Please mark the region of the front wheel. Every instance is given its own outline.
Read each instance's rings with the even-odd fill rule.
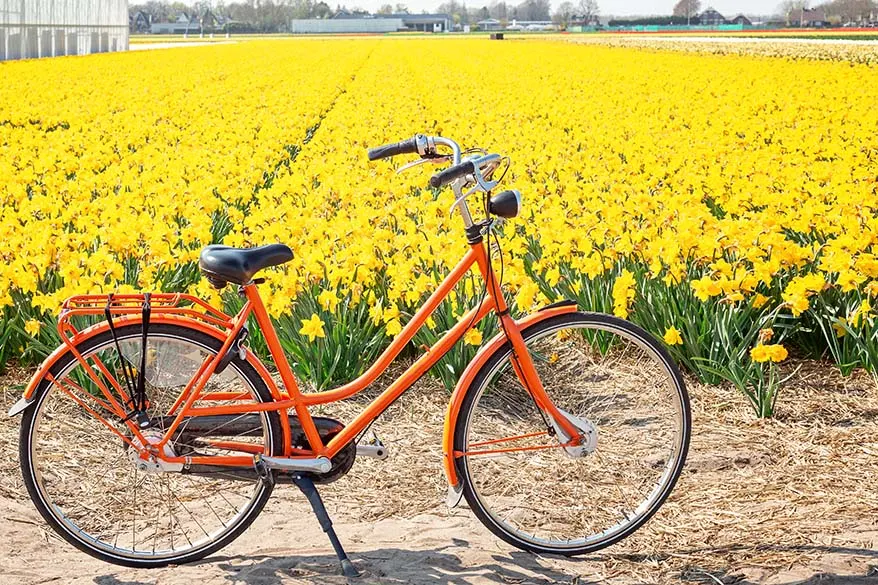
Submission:
[[[583,441],[577,448],[566,447],[550,416],[538,408],[511,366],[511,348],[508,343],[497,350],[480,369],[467,390],[456,422],[454,444],[457,470],[462,480],[464,497],[477,517],[497,536],[516,547],[534,552],[574,555],[596,551],[621,540],[643,525],[665,501],[679,477],[687,454],[691,423],[689,400],[682,377],[669,355],[653,337],[632,323],[607,315],[577,312],[548,318],[521,332],[548,397],[582,433]]]

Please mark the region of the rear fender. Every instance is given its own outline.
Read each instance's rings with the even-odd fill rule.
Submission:
[[[8,415],[13,416],[25,411],[33,403],[38,384],[56,363],[70,352],[69,346],[62,344],[44,360],[38,370],[25,388],[22,399],[11,408]],[[150,318],[150,324],[165,324],[182,326],[193,329],[210,336],[222,342],[226,340],[228,333],[198,320],[177,317],[172,315],[156,315]],[[265,367],[252,351],[247,351],[247,360],[257,371],[266,383],[272,396],[276,400],[284,399],[275,383]],[[105,332],[109,329],[109,324],[105,321],[84,329],[76,334],[71,340],[72,344],[77,345]],[[142,322],[140,316],[114,318],[114,326],[119,327]]]
[[[456,422],[467,390],[478,372],[491,356],[506,343],[506,338],[502,331],[488,342],[476,355],[466,368],[461,376],[451,397],[446,414],[443,435],[443,465],[450,488],[450,493],[460,494],[460,480],[456,471],[455,459],[453,455],[453,446]],[[563,301],[546,307],[515,322],[521,331],[540,322],[558,315],[575,312],[579,309],[574,301]]]

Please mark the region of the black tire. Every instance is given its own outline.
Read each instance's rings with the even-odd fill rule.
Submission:
[[[38,383],[33,402],[22,415],[19,450],[24,483],[31,499],[46,522],[65,540],[83,552],[108,563],[137,568],[153,568],[196,561],[217,551],[236,539],[258,516],[272,492],[273,482],[258,481],[252,502],[236,522],[219,537],[200,546],[174,554],[172,540],[171,553],[157,558],[132,557],[108,551],[105,543],[89,536],[78,536],[75,530],[60,521],[51,510],[53,506],[41,489],[33,454],[35,429],[38,425],[40,411],[52,385],[46,377]],[[152,324],[149,329],[149,340],[167,340],[191,344],[203,351],[215,355],[221,348],[221,342],[213,337],[183,326],[160,324]],[[272,397],[266,385],[253,366],[235,355],[226,369],[248,384],[258,402],[272,402]],[[268,440],[273,454],[282,453],[282,432],[277,411],[266,412]],[[108,330],[80,344],[76,349],[83,355],[103,350],[113,340]],[[69,351],[51,367],[49,373],[54,379],[76,366],[76,359]],[[132,339],[140,340],[142,326],[138,324],[117,327],[116,332],[121,343]]]
[[[497,537],[518,548],[537,553],[559,554],[569,556],[591,553],[616,543],[636,531],[656,513],[673,489],[685,463],[691,430],[691,416],[689,399],[682,376],[673,360],[662,345],[641,328],[627,321],[605,314],[576,312],[556,316],[537,323],[521,332],[526,343],[532,340],[546,339],[567,327],[609,331],[620,335],[641,347],[664,369],[676,393],[679,421],[674,423],[679,433],[678,453],[674,462],[668,457],[666,477],[660,491],[646,510],[630,523],[607,538],[579,545],[561,546],[540,542],[538,538],[528,540],[489,511],[483,503],[471,474],[469,456],[460,456],[455,461],[456,469],[462,483],[463,494],[469,506],[479,520]],[[453,450],[463,453],[468,451],[468,426],[480,395],[488,385],[490,376],[499,376],[498,369],[509,363],[511,348],[508,342],[493,353],[476,375],[468,388],[456,421]],[[533,513],[537,505],[529,502],[517,505]],[[534,411],[538,412],[533,402],[527,399],[526,404]],[[501,423],[511,429],[512,425],[505,420]],[[559,475],[551,477],[550,481],[558,481]],[[601,449],[599,438],[595,452]],[[493,455],[494,460],[505,457]],[[503,412],[498,407],[492,412]],[[512,499],[504,492],[504,498]],[[502,390],[494,394],[503,394]]]

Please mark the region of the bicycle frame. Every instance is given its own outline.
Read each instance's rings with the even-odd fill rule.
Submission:
[[[183,324],[205,331],[224,342],[216,357],[204,361],[166,415],[175,417],[161,440],[148,450],[140,446],[149,444],[132,421],[126,423],[139,444],[121,434],[101,415],[76,398],[75,392],[50,376],[48,370],[66,349],[74,354],[105,397],[105,401],[93,397],[102,408],[124,419],[128,395],[95,355],[90,358],[122,399],[121,405],[94,370],[74,348],[84,338],[107,329],[107,322],[79,332],[68,321],[75,314],[99,314],[98,300],[113,302],[113,295],[74,297],[66,302],[57,326],[65,345],[46,360],[25,392],[24,400],[32,400],[37,380],[45,376],[132,447],[140,450],[142,458],[154,456],[168,463],[252,467],[259,450],[251,443],[222,442],[223,448],[244,453],[240,455],[171,457],[164,455],[163,447],[187,417],[280,411],[285,458],[332,457],[347,445],[444,356],[468,329],[494,310],[501,322],[501,332],[482,349],[467,369],[452,397],[446,421],[444,448],[446,459],[445,468],[451,485],[458,485],[450,443],[456,413],[466,390],[464,382],[475,374],[475,366],[486,361],[491,353],[508,341],[513,347],[512,367],[538,406],[577,444],[580,432],[556,408],[544,390],[521,335],[521,330],[525,325],[559,313],[575,310],[571,305],[534,314],[518,323],[510,317],[506,301],[493,273],[485,247],[478,241],[471,244],[469,250],[375,362],[358,378],[338,388],[314,393],[301,392],[255,284],[251,282],[240,287],[246,302],[236,317],[228,317],[197,298],[186,295],[154,294],[152,299],[159,304],[153,309],[152,322]],[[373,383],[395,359],[460,280],[475,264],[485,280],[487,291],[482,302],[466,314],[332,439],[324,445],[309,411],[310,406],[335,402],[351,397]],[[194,406],[197,401],[235,400],[247,397],[249,393],[203,392],[207,382],[252,314],[261,330],[284,386],[283,392],[277,387],[262,364],[248,351],[248,358],[269,386],[274,401],[212,406]],[[119,295],[115,312],[124,315],[117,321],[120,325],[138,321],[136,300],[144,295]],[[286,411],[293,409],[311,448],[307,450],[292,448],[290,426]],[[196,304],[196,309],[176,307],[182,299]]]

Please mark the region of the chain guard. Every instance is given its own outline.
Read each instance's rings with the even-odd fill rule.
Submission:
[[[178,456],[196,455],[201,439],[211,437],[260,436],[263,432],[259,415],[255,414],[242,415],[215,415],[190,418],[172,438],[171,443],[176,446]],[[331,483],[346,474],[353,466],[356,456],[356,443],[352,441],[346,445],[331,459],[332,469],[327,474],[318,474],[303,472],[296,472],[309,477],[316,484]],[[331,418],[314,416],[312,420],[324,445],[343,430],[344,426],[341,422]],[[296,449],[311,450],[310,445],[298,419],[293,413],[288,416],[291,434],[291,446]],[[153,428],[167,428],[173,424],[174,417],[156,417],[150,421]],[[278,474],[278,482],[287,483],[289,474],[282,472]]]
[[[355,462],[356,454],[356,443],[352,440],[340,450],[335,456],[331,458],[332,468],[329,472],[324,474],[303,473],[301,474],[308,477],[316,484],[327,484],[335,481],[349,472]],[[317,428],[324,446],[337,435],[343,427],[342,423],[329,418],[322,417],[324,421],[330,421],[338,425],[338,430],[330,430],[326,432],[321,428]],[[298,432],[293,431],[293,448],[310,449],[310,444],[302,431],[298,428]]]

